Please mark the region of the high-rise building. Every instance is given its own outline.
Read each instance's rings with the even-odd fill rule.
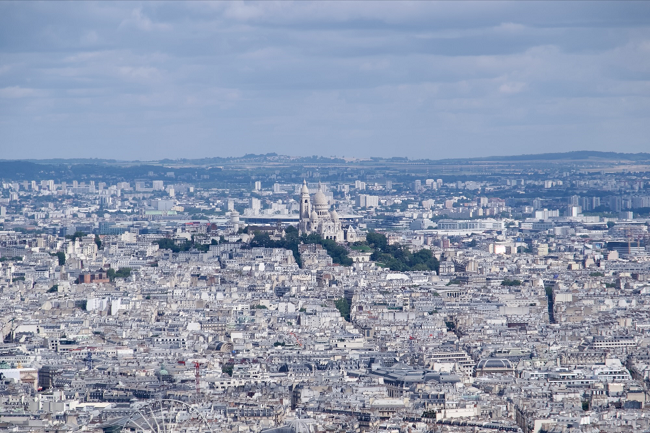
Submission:
[[[253,212],[255,215],[259,214],[259,213],[261,209],[261,201],[258,199],[254,197],[253,196],[250,200],[250,206],[253,211]]]
[[[256,191],[260,191],[261,189],[261,181],[255,181],[254,186],[254,190]]]
[[[612,211],[616,212],[620,212],[622,209],[622,198],[619,196],[611,196],[609,200],[609,206]]]
[[[575,217],[579,216],[582,212],[582,210],[580,206],[573,206],[571,205],[567,207],[567,216],[571,217]]]
[[[365,194],[358,194],[356,202],[357,206],[365,208],[376,207],[378,207],[379,202],[378,201],[379,198],[377,196],[373,196]]]

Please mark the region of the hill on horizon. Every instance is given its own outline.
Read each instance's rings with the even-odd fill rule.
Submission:
[[[297,164],[314,162],[333,163],[346,163],[345,159],[338,157],[313,156],[301,157],[280,155],[273,153],[265,154],[248,154],[238,157],[210,157],[190,159],[186,158],[153,160],[148,161],[93,158],[80,158],[14,159],[0,159],[0,163],[5,167],[12,164],[65,165],[99,165],[122,166],[147,165],[160,165],[164,166],[181,164],[196,165],[226,165],[230,164],[274,162],[293,163]],[[471,158],[421,159],[410,159],[406,157],[370,157],[366,159],[359,158],[355,160],[367,163],[426,162],[435,162],[448,163],[453,162],[496,161],[582,161],[595,160],[614,161],[621,160],[638,162],[639,161],[650,161],[650,153],[631,153],[592,151],[570,151],[565,152],[513,155],[478,157]]]

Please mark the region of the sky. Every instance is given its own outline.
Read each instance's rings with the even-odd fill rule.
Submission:
[[[546,2],[434,1],[266,1],[151,2],[0,2],[0,159],[47,158],[106,158],[146,160],[235,156],[273,152],[299,156],[450,158],[588,150],[650,153],[650,2],[564,1]]]

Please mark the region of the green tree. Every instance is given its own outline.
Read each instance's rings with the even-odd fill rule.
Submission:
[[[523,283],[521,281],[516,279],[514,280],[504,279],[501,284],[503,286],[519,286]]]
[[[338,309],[341,315],[345,320],[349,322],[350,320],[350,306],[348,302],[345,298],[341,298],[337,300],[336,299],[335,304],[336,308]]]
[[[389,245],[385,235],[374,232],[369,232],[365,241],[374,249],[371,260],[382,263],[387,267],[395,271],[421,271],[434,270],[438,273],[439,267],[439,262],[430,250],[423,249],[413,253],[399,245]]]
[[[166,238],[162,238],[155,241],[159,246],[160,249],[170,249],[173,253],[177,253],[181,251],[188,251],[192,246],[192,242],[187,241],[179,245],[175,243],[172,239]]]
[[[132,269],[128,267],[123,267],[125,268],[121,268],[116,271],[112,268],[109,268],[107,272],[107,277],[108,275],[110,281],[114,281],[117,278],[128,278],[131,274]]]
[[[232,376],[234,367],[235,366],[231,363],[227,363],[222,366],[222,373],[228,374],[228,376]]]

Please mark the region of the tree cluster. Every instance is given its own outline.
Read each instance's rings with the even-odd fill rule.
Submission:
[[[346,266],[350,266],[352,262],[348,255],[348,251],[345,247],[338,244],[333,240],[323,239],[319,234],[301,235],[295,227],[289,226],[285,231],[285,236],[280,240],[272,240],[268,233],[255,232],[253,238],[250,243],[251,247],[282,248],[291,250],[298,265],[302,267],[302,262],[298,248],[301,243],[308,244],[319,244],[323,246],[332,259],[334,263]]]
[[[51,256],[55,256],[58,258],[58,262],[59,266],[61,266],[65,265],[66,261],[66,257],[64,252],[60,251],[56,253],[50,253]]]
[[[125,268],[121,268],[116,271],[112,268],[109,268],[107,272],[107,277],[108,275],[110,281],[114,281],[117,278],[128,278],[131,274],[132,269],[128,267],[123,267]]]
[[[345,320],[349,322],[350,320],[350,304],[349,304],[347,299],[343,298],[341,298],[337,300],[336,299],[335,304],[336,308],[338,309],[341,315]]]
[[[208,252],[210,245],[218,245],[219,241],[218,243],[215,239],[212,239],[210,244],[203,244],[195,242],[193,235],[192,239],[179,244],[175,243],[172,239],[166,238],[162,238],[155,241],[159,246],[160,249],[168,249],[175,253],[183,251],[188,251],[193,248],[199,251],[204,252]]]
[[[385,266],[394,271],[439,271],[439,262],[430,250],[423,249],[413,253],[400,245],[389,245],[386,236],[382,234],[374,232],[369,232],[366,238],[366,244],[370,246],[373,250],[371,260],[375,261]]]
[[[519,280],[514,280],[504,279],[501,284],[503,286],[519,286],[523,283]]]

